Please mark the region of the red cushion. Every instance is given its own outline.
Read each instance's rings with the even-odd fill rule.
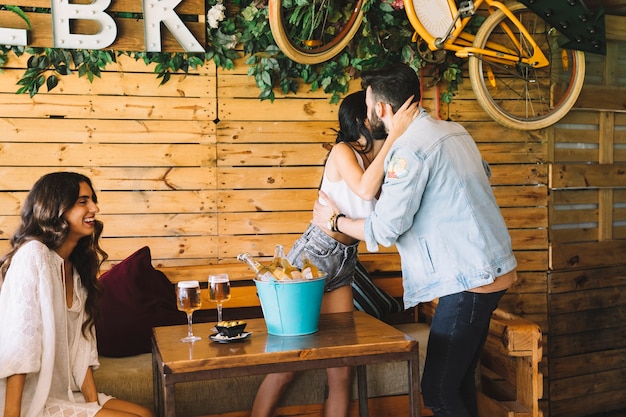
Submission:
[[[103,274],[100,278],[104,288],[99,317],[96,321],[96,327],[99,355],[114,357],[130,356],[151,352],[151,343],[152,327],[186,323],[186,314],[177,310],[176,306],[175,289],[164,273],[152,268],[150,248],[145,246]]]

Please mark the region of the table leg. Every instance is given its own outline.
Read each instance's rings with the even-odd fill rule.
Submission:
[[[162,416],[165,417],[176,417],[175,406],[175,384],[168,384],[170,385],[165,384],[163,391],[163,406],[164,408]]]
[[[359,417],[369,417],[368,402],[367,376],[366,365],[358,365],[357,368],[358,397],[359,407]]]
[[[412,359],[408,361],[408,373],[409,395],[409,413],[410,417],[421,417],[420,391],[419,368],[419,356],[417,352]]]
[[[153,398],[154,410],[157,416],[163,416],[163,399],[161,394],[163,385],[162,377],[162,370],[159,366],[159,362],[154,348],[153,346],[152,359],[153,381]]]

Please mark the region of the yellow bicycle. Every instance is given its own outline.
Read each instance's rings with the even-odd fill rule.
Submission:
[[[493,0],[462,1],[458,7],[454,0],[403,0],[406,14],[415,31],[414,40],[422,54],[433,60],[442,60],[447,52],[462,58],[468,58],[468,70],[472,88],[479,103],[490,117],[507,127],[526,130],[540,129],[554,124],[569,112],[579,95],[585,77],[585,57],[582,51],[564,49],[560,44],[561,35],[559,31],[525,6],[515,2],[506,4]],[[277,45],[293,61],[309,64],[324,62],[341,52],[355,35],[363,18],[364,0],[353,1],[311,0],[269,0],[270,25]],[[486,17],[475,34],[465,30],[471,18],[478,13]]]

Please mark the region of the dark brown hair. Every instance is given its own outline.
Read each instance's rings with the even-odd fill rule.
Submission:
[[[52,250],[58,249],[68,236],[70,229],[69,225],[63,216],[66,211],[74,206],[79,196],[80,183],[87,183],[93,192],[93,201],[97,203],[97,198],[91,180],[84,175],[72,172],[55,172],[44,175],[36,182],[27,196],[21,211],[21,223],[10,241],[12,249],[0,259],[0,271],[4,277],[14,255],[22,245],[33,240],[40,241]],[[97,314],[99,298],[103,290],[97,276],[101,263],[109,257],[99,244],[99,239],[103,229],[103,222],[96,220],[94,233],[79,240],[69,258],[79,274],[82,284],[87,291],[87,299],[85,305],[86,319],[82,326],[83,333],[94,325],[94,320]]]

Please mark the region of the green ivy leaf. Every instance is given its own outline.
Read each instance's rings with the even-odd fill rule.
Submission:
[[[404,10],[395,10],[388,1],[366,1],[363,7],[364,19],[354,38],[341,54],[326,62],[314,65],[299,64],[288,59],[276,45],[269,26],[267,3],[256,0],[232,0],[233,7],[228,6],[226,18],[220,22],[218,28],[206,27],[207,43],[204,54],[190,53],[133,52],[101,50],[65,50],[53,48],[19,47],[0,47],[0,70],[7,62],[6,52],[11,51],[19,56],[25,53],[30,55],[27,67],[18,83],[18,92],[35,94],[46,78],[49,89],[58,85],[59,78],[77,71],[79,76],[87,76],[91,83],[109,64],[116,61],[115,56],[124,54],[143,61],[146,65],[155,64],[154,72],[163,85],[170,80],[173,73],[180,72],[187,73],[189,68],[196,69],[211,60],[220,68],[233,69],[237,60],[243,56],[248,67],[248,73],[255,81],[260,91],[259,98],[263,100],[275,100],[273,88],[279,88],[283,93],[296,92],[302,83],[307,84],[313,92],[322,89],[330,96],[330,103],[337,103],[348,90],[350,80],[359,76],[360,72],[392,62],[404,62],[417,69],[424,65],[411,38],[413,32]],[[452,97],[462,79],[461,66],[453,67],[458,61],[452,60],[439,66],[434,82],[442,81],[448,88],[447,99]],[[297,12],[290,18],[295,22],[302,22],[302,30],[313,21],[310,10],[303,6],[310,0],[292,0]],[[207,10],[223,0],[204,0]],[[18,7],[4,6],[9,10],[27,17]],[[329,17],[332,22],[340,17],[336,14]],[[479,22],[472,19],[471,26],[478,27]]]
[[[48,77],[46,81],[47,86],[47,90],[50,91],[55,88],[58,84],[59,80],[57,76],[56,75],[52,75]]]
[[[16,6],[9,5],[5,5],[5,8],[10,11],[11,11],[16,14],[25,21],[28,27],[28,29],[32,30],[32,26],[28,17],[22,10],[20,7]]]

